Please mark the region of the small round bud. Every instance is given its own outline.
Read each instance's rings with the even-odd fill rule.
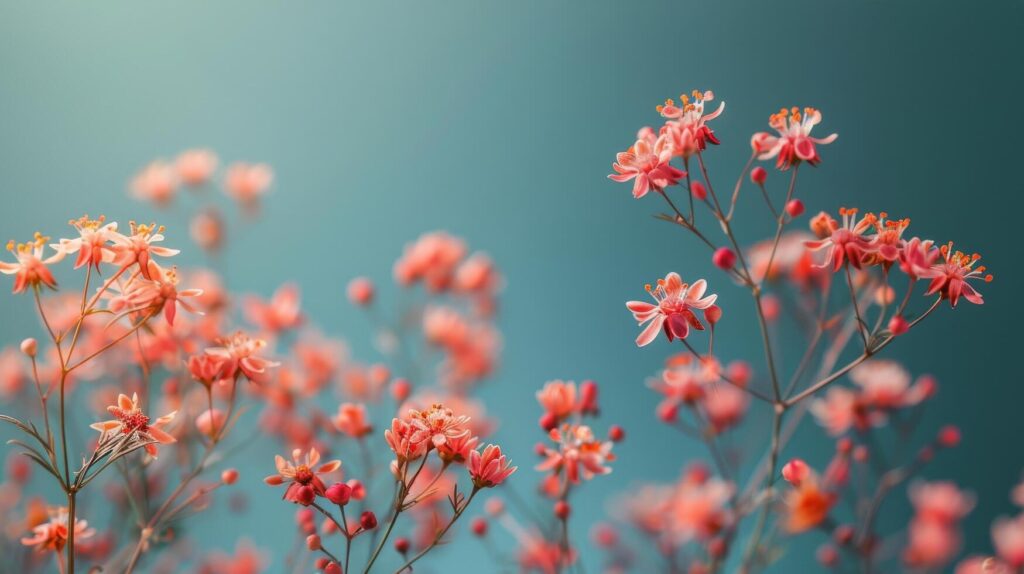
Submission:
[[[831,568],[837,564],[839,559],[839,554],[835,547],[830,544],[824,544],[818,548],[816,555],[817,559],[821,565]]]
[[[488,524],[486,520],[481,517],[477,517],[472,521],[471,526],[471,531],[475,536],[482,537],[486,535],[488,530]]]
[[[343,506],[347,504],[351,498],[352,494],[352,489],[349,485],[342,483],[335,483],[326,489],[325,496],[326,498],[336,505]]]
[[[848,438],[845,437],[838,440],[836,444],[836,449],[838,453],[843,454],[849,454],[853,447],[852,441]]]
[[[704,310],[704,317],[712,326],[716,324],[721,319],[722,315],[722,310],[718,305],[713,305]]]
[[[664,403],[659,405],[656,411],[658,417],[662,422],[670,424],[677,420],[679,407],[673,403]]]
[[[619,541],[619,536],[615,527],[607,523],[601,523],[594,526],[592,533],[592,538],[597,545],[604,548],[610,548],[616,546]]]
[[[623,428],[619,425],[613,425],[609,428],[608,437],[612,442],[618,442],[622,441],[625,437],[625,432]]]
[[[375,514],[371,511],[364,511],[360,517],[360,523],[361,527],[365,530],[371,530],[377,527],[377,518]]]
[[[358,277],[350,281],[347,288],[347,294],[349,299],[352,304],[360,306],[365,306],[370,305],[373,301],[375,293],[375,287],[371,280],[364,277]]]
[[[705,187],[700,181],[695,181],[691,183],[690,189],[691,193],[695,199],[702,201],[707,198],[707,191]]]
[[[849,525],[841,525],[836,527],[833,533],[833,538],[837,544],[846,545],[853,541],[855,533],[854,528]]]
[[[784,465],[782,469],[782,474],[784,479],[791,484],[798,487],[802,482],[808,478],[810,474],[810,470],[807,464],[802,459],[794,458]]]
[[[586,380],[581,383],[579,388],[580,394],[579,404],[580,411],[585,414],[592,414],[598,412],[598,388],[597,383],[592,380]]]
[[[399,378],[394,381],[391,385],[390,392],[392,397],[395,401],[400,403],[405,401],[411,393],[411,384],[407,379]]]
[[[347,486],[351,489],[351,498],[357,500],[363,500],[366,495],[366,491],[364,486],[362,482],[357,479],[351,479],[346,482]]]
[[[35,357],[37,353],[37,347],[38,347],[36,339],[32,338],[26,338],[21,342],[20,347],[22,353],[31,358]]]
[[[395,540],[394,545],[395,550],[399,553],[405,555],[409,550],[411,545],[409,539],[404,537],[400,537]]]
[[[315,502],[316,494],[313,488],[307,485],[299,488],[296,494],[296,502],[304,506],[309,506]]]
[[[306,545],[309,550],[314,551],[320,550],[322,546],[320,536],[313,534],[306,537]]]
[[[549,412],[545,412],[539,419],[538,423],[541,428],[546,431],[550,431],[558,426],[558,417],[553,413]]]
[[[767,172],[764,168],[760,166],[756,166],[751,170],[750,174],[750,178],[752,182],[758,185],[763,185],[766,181],[767,176]]]
[[[569,516],[571,512],[571,508],[567,501],[560,500],[555,503],[554,508],[554,512],[555,516],[561,520],[566,520]]]
[[[726,540],[720,537],[716,537],[709,542],[707,548],[709,554],[711,558],[718,559],[722,558],[726,555],[727,545]]]
[[[888,329],[893,335],[897,336],[905,334],[910,328],[909,324],[905,318],[901,315],[894,315],[888,323]]]
[[[338,563],[331,561],[325,566],[323,570],[324,574],[343,574],[343,571],[341,567]]]
[[[737,257],[734,251],[727,247],[720,247],[713,253],[712,260],[713,264],[717,267],[724,270],[729,270],[735,265]]]
[[[798,217],[804,213],[805,207],[802,201],[798,199],[792,199],[786,204],[785,209],[788,215],[792,218]]]
[[[938,434],[937,439],[939,446],[946,448],[952,448],[958,446],[961,440],[961,430],[957,427],[952,425],[948,425],[941,428]]]
[[[223,484],[227,485],[231,485],[238,481],[239,473],[236,469],[232,468],[225,470],[221,473],[221,480]]]
[[[488,499],[485,503],[484,510],[491,516],[499,516],[504,513],[505,508],[505,504],[501,498],[495,496]]]

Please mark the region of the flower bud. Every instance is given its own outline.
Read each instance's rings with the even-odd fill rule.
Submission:
[[[550,431],[558,426],[558,417],[553,413],[549,412],[545,412],[539,419],[538,423],[541,428],[546,431]]]
[[[958,446],[961,440],[961,430],[957,427],[952,425],[948,425],[941,428],[938,434],[937,441],[939,445],[945,448],[952,448]]]
[[[713,305],[704,310],[704,317],[712,326],[716,324],[720,320],[722,315],[722,311],[720,307],[716,305]]]
[[[410,547],[410,542],[408,538],[400,537],[395,540],[394,545],[395,550],[399,553],[404,555],[409,551]]]
[[[794,458],[784,465],[782,469],[782,474],[784,479],[791,484],[798,487],[803,481],[807,479],[810,474],[810,470],[807,464],[802,459]]]
[[[352,495],[352,488],[346,484],[342,483],[335,483],[326,489],[325,497],[334,504],[341,506],[347,505]]]
[[[411,393],[411,385],[407,379],[399,378],[392,383],[390,391],[392,397],[395,401],[400,403],[405,401]]]
[[[324,574],[343,574],[341,566],[337,563],[332,561],[327,564],[323,570]]]
[[[485,503],[484,510],[491,516],[499,516],[504,513],[505,505],[502,499],[496,496],[488,499]]]
[[[752,182],[758,185],[762,186],[765,184],[767,176],[767,172],[764,168],[760,166],[756,166],[751,170],[750,174],[750,178]]]
[[[833,533],[833,538],[837,544],[846,545],[853,541],[855,533],[854,528],[849,525],[841,525],[836,527]]]
[[[296,493],[296,502],[304,506],[309,506],[315,502],[316,494],[313,488],[307,485],[308,486],[301,486]]]
[[[890,320],[888,324],[888,329],[893,335],[898,336],[906,333],[910,328],[909,324],[902,315],[894,315]]]
[[[375,287],[371,280],[364,277],[358,277],[350,281],[347,288],[347,294],[351,303],[358,306],[365,306],[370,305],[373,301],[375,293]]]
[[[37,353],[37,342],[35,338],[26,338],[21,342],[20,347],[21,352],[27,356],[31,358],[35,357]]]
[[[488,524],[486,520],[481,517],[477,517],[472,521],[471,526],[471,530],[473,534],[479,537],[482,537],[486,535],[488,530]]]
[[[619,425],[613,425],[609,428],[608,437],[612,442],[621,442],[625,437],[625,432],[623,428]]]
[[[554,513],[557,518],[564,521],[568,518],[571,512],[571,507],[565,500],[560,500],[555,503],[554,508]]]
[[[313,534],[306,537],[306,545],[308,549],[312,551],[316,551],[321,549],[321,540],[319,536],[315,534]]]
[[[234,484],[237,480],[239,476],[239,473],[236,469],[232,468],[224,470],[221,474],[221,479],[222,483],[226,485],[230,485]]]
[[[838,552],[835,547],[829,544],[824,544],[818,548],[816,555],[818,562],[823,566],[830,568],[834,566],[838,563],[839,557]]]
[[[798,217],[804,213],[805,209],[804,205],[802,201],[798,199],[792,199],[786,204],[785,209],[788,215],[792,218]]]
[[[690,186],[691,193],[695,199],[702,201],[707,198],[707,191],[705,187],[701,182],[697,181],[693,181]]]
[[[592,380],[585,380],[580,385],[579,389],[580,393],[579,406],[579,410],[585,414],[593,414],[598,412],[598,385]]]
[[[734,251],[727,247],[720,247],[713,253],[712,260],[713,264],[717,267],[724,270],[729,270],[735,265],[737,257]]]
[[[678,416],[678,405],[671,403],[664,403],[658,407],[656,412],[658,417],[662,422],[671,424],[671,423],[675,422]]]
[[[371,511],[364,511],[360,517],[360,523],[361,527],[365,530],[371,530],[377,527],[377,518],[375,514]]]
[[[813,234],[820,239],[823,239],[831,236],[835,222],[833,218],[828,214],[823,211],[810,219],[810,228]]]

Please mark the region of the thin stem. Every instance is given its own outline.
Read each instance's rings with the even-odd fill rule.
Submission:
[[[425,555],[436,546],[455,523],[469,505],[480,488],[474,488],[466,502],[457,510],[447,525],[438,533],[430,544],[409,560],[394,573],[399,574],[408,569],[417,561]],[[369,572],[368,568],[364,573]]]
[[[866,326],[861,315],[857,298],[857,293],[854,287],[852,279],[852,273],[849,264],[845,264],[844,268],[851,299],[856,317],[858,328],[865,351],[868,349],[868,340],[866,332]]]

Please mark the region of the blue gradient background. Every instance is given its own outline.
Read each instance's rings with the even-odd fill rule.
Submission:
[[[670,350],[663,342],[638,351],[623,300],[640,296],[644,283],[671,270],[710,278],[727,315],[718,344],[725,358],[748,358],[763,372],[747,296],[711,268],[707,255],[692,239],[649,218],[661,206],[629,198],[628,188],[605,180],[614,153],[629,144],[638,126],[658,122],[653,104],[684,91],[712,88],[729,106],[714,126],[724,145],[709,154],[713,179],[725,188],[746,158],[749,134],[765,128],[768,114],[784,105],[814,105],[823,111],[822,133],[839,132],[839,141],[823,150],[824,166],[801,173],[801,193],[810,212],[851,204],[913,217],[915,234],[954,239],[968,250],[982,251],[997,280],[983,289],[986,305],[943,311],[885,353],[901,357],[914,373],[934,372],[942,387],[924,428],[952,420],[964,427],[964,447],[938,457],[928,476],[956,479],[979,493],[979,504],[965,523],[967,550],[987,553],[989,521],[1011,510],[1006,495],[1024,467],[1019,359],[1020,289],[1018,230],[1020,184],[1022,2],[853,1],[705,2],[398,2],[222,2],[6,3],[0,8],[0,236],[25,237],[37,228],[58,233],[72,215],[103,212],[113,219],[150,218],[148,209],[124,198],[127,178],[150,159],[206,145],[228,160],[269,161],[278,175],[263,219],[227,249],[229,288],[265,294],[289,278],[302,284],[308,313],[332,333],[346,333],[357,355],[372,357],[365,320],[342,300],[345,282],[357,273],[386,278],[403,244],[427,230],[446,228],[492,254],[509,280],[503,299],[504,367],[483,396],[502,407],[499,437],[521,464],[520,491],[531,481],[535,389],[548,378],[598,379],[603,385],[606,420],[629,424],[613,475],[588,484],[583,494],[596,502],[644,477],[673,478],[687,459],[704,458],[703,448],[658,425],[651,416],[657,399],[642,383]],[[291,543],[291,514],[256,481],[268,471],[270,447],[249,451],[243,488],[254,493],[251,519],[206,515],[194,529],[208,547],[230,548],[241,532],[281,557]],[[416,571],[492,572],[479,545],[468,543],[443,551]],[[0,297],[0,335],[6,344],[38,331],[24,298]],[[823,465],[831,447],[810,424],[787,452]],[[813,550],[821,536],[813,533],[797,543],[773,572],[813,570]],[[581,541],[604,508],[580,503],[573,533]],[[170,243],[186,246],[185,220],[171,216]],[[738,218],[765,223],[762,206],[748,200]],[[899,490],[885,518],[901,518],[906,494]],[[756,418],[741,436],[758,441],[767,422]],[[748,241],[767,234],[767,226],[741,231]]]

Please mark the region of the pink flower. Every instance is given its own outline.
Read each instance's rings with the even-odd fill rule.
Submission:
[[[474,485],[478,488],[489,488],[499,485],[518,469],[514,466],[510,466],[509,462],[499,446],[490,444],[484,448],[482,453],[474,449],[470,452],[467,466]]]
[[[196,417],[195,424],[196,429],[202,434],[211,438],[217,438],[219,434],[225,426],[227,414],[216,408],[211,410],[209,409],[205,410]]]
[[[557,448],[545,448],[543,453],[545,460],[537,466],[536,470],[544,472],[551,471],[558,474],[564,471],[568,480],[574,484],[580,483],[580,478],[589,479],[596,475],[608,474],[613,470],[606,464],[616,459],[612,451],[613,442],[596,440],[589,426],[564,424],[561,428],[552,429],[548,436],[557,444]]]
[[[1012,568],[1019,569],[1024,567],[1024,513],[1014,518],[1001,518],[995,521],[992,527],[992,537],[995,548],[999,556]]]
[[[909,565],[916,568],[933,569],[942,567],[955,557],[959,550],[961,542],[959,533],[957,528],[941,523],[925,520],[913,519],[908,527],[908,544],[903,553],[903,559]]]
[[[577,390],[574,382],[564,382],[560,380],[554,380],[546,383],[542,389],[536,393],[537,400],[545,411],[560,419],[567,417],[574,411],[577,405]]]
[[[123,394],[119,394],[116,405],[108,406],[107,410],[115,419],[92,424],[91,428],[101,432],[100,443],[120,435],[131,435],[146,443],[144,448],[149,455],[156,459],[158,453],[156,444],[171,444],[176,442],[175,438],[162,429],[174,418],[176,411],[163,416],[153,421],[139,408],[137,393],[130,398]]]
[[[870,239],[869,248],[872,253],[872,263],[881,263],[887,267],[891,265],[898,260],[902,252],[905,242],[902,235],[911,222],[906,218],[898,220],[888,220],[886,212],[880,212],[875,223],[876,234]]]
[[[647,140],[639,140],[624,152],[617,154],[613,169],[616,173],[608,176],[612,181],[623,182],[634,180],[633,193],[634,198],[640,198],[647,194],[652,186],[657,190],[676,184],[685,176],[685,172],[676,168],[669,163],[673,154],[673,150],[667,139],[659,139],[653,147]]]
[[[224,358],[204,353],[189,356],[189,358],[186,365],[192,378],[205,386],[209,388],[215,383],[224,378],[225,360]]]
[[[251,164],[238,162],[230,166],[227,171],[224,184],[226,193],[238,202],[244,207],[253,208],[261,196],[265,194],[271,185],[274,176],[271,167],[265,164]]]
[[[844,218],[841,227],[835,219],[828,218],[827,223],[829,227],[830,235],[819,241],[806,241],[806,246],[813,251],[828,249],[824,261],[818,266],[823,268],[831,266],[834,272],[840,270],[845,263],[849,263],[859,270],[870,249],[869,241],[863,235],[866,230],[874,226],[878,218],[873,214],[869,213],[859,220],[856,219],[857,209],[840,208],[840,215]]]
[[[252,543],[246,540],[241,540],[236,546],[234,555],[229,555],[219,552],[214,554],[200,567],[199,574],[259,574],[265,571],[267,559]]]
[[[372,432],[373,428],[367,419],[366,407],[362,404],[344,403],[340,405],[337,414],[332,421],[334,425],[339,431],[348,436],[354,438],[360,438]]]
[[[968,514],[974,508],[975,498],[971,493],[962,491],[952,482],[944,481],[942,482],[919,482],[912,484],[909,490],[909,497],[919,519],[942,523],[948,525],[953,525]]]
[[[442,231],[423,234],[416,242],[406,246],[402,255],[394,264],[394,277],[399,284],[406,286],[422,281],[430,291],[439,292],[448,289],[452,284],[458,264],[462,261],[466,254],[466,247],[463,241]]]
[[[357,277],[348,283],[347,294],[350,302],[356,305],[363,306],[371,304],[373,300],[375,292],[375,288],[373,283],[370,279],[363,277]]]
[[[456,416],[452,411],[441,404],[434,404],[428,409],[423,411],[410,409],[407,419],[413,431],[409,439],[413,443],[427,443],[427,448],[443,446],[450,440],[462,437],[470,433],[466,426],[470,419],[463,415]]]
[[[911,375],[903,366],[893,360],[873,359],[860,364],[850,372],[850,379],[861,388],[859,399],[865,407],[885,410],[902,408],[918,404],[929,396],[934,389],[934,382],[929,378],[923,378],[911,386]]]
[[[15,294],[23,292],[28,288],[43,285],[56,290],[56,281],[52,273],[46,266],[60,261],[66,255],[63,250],[56,250],[54,254],[44,258],[44,253],[48,239],[37,232],[31,242],[17,244],[12,240],[7,243],[7,250],[14,254],[17,260],[15,263],[4,262],[0,261],[0,273],[8,275],[15,275],[15,279],[12,292]]]
[[[257,355],[266,346],[266,342],[260,339],[254,339],[239,330],[233,336],[219,340],[220,346],[206,349],[206,353],[224,360],[223,378],[231,379],[240,373],[245,375],[251,382],[260,383],[265,380],[268,369],[276,367],[281,364]]]
[[[758,159],[765,160],[777,157],[777,169],[786,170],[804,160],[813,166],[820,162],[816,146],[832,143],[838,137],[835,133],[821,139],[810,137],[811,129],[822,120],[819,110],[805,107],[802,115],[798,108],[794,107],[790,110],[784,109],[770,117],[769,125],[778,132],[778,136],[762,132],[755,134],[752,139],[752,145],[758,154]]]
[[[187,185],[194,186],[202,185],[210,179],[218,164],[218,158],[212,151],[204,149],[193,149],[182,152],[175,161],[175,168],[179,179]]]
[[[708,388],[701,404],[702,409],[710,424],[716,432],[721,432],[740,423],[748,408],[750,401],[749,396],[745,391],[730,384],[721,383]]]
[[[717,117],[723,112],[725,105],[723,101],[716,110],[704,116],[705,104],[715,98],[711,91],[702,92],[695,90],[691,93],[692,101],[685,95],[680,95],[680,105],[677,106],[673,100],[666,100],[665,105],[657,107],[658,112],[664,117],[669,119],[661,131],[671,144],[672,154],[676,156],[689,157],[704,150],[708,142],[716,145],[720,143],[706,123]]]
[[[462,463],[468,461],[472,452],[475,451],[479,442],[479,438],[468,433],[460,437],[448,440],[445,445],[438,447],[438,453],[442,460],[446,462],[455,462]]]
[[[913,280],[923,277],[930,277],[936,260],[940,255],[940,250],[933,247],[933,242],[929,240],[922,240],[916,237],[905,242],[899,253],[899,265],[901,270]]]
[[[683,480],[673,495],[671,505],[672,528],[675,534],[685,541],[694,540],[708,541],[722,530],[731,520],[728,504],[735,490],[731,483],[718,479],[700,481]]]
[[[267,477],[265,481],[268,485],[275,486],[290,482],[283,497],[283,498],[301,504],[299,493],[305,487],[310,488],[316,496],[325,496],[326,486],[320,476],[334,472],[341,466],[341,460],[333,460],[317,467],[320,460],[320,454],[314,447],[303,456],[302,449],[294,449],[292,453],[292,462],[288,462],[281,456],[275,456],[275,462],[278,473]]]
[[[658,305],[637,301],[627,301],[627,306],[639,324],[649,323],[635,341],[638,346],[645,346],[654,340],[662,328],[671,342],[676,338],[685,339],[691,326],[696,329],[703,330],[704,326],[697,318],[692,309],[702,310],[711,307],[717,299],[717,295],[704,296],[707,286],[706,280],[700,279],[690,285],[683,283],[679,275],[672,271],[663,280],[659,278],[656,288],[652,290],[649,284],[646,288]]]
[[[21,543],[26,546],[31,546],[38,552],[52,551],[58,553],[62,552],[67,543],[69,518],[67,508],[63,507],[48,508],[49,520],[34,527],[32,536],[22,538]],[[88,527],[88,521],[75,518],[74,531],[76,541],[87,539],[95,535],[95,530]]]
[[[148,311],[154,315],[162,311],[168,324],[173,325],[179,305],[188,312],[202,314],[189,303],[181,298],[191,298],[200,296],[203,291],[196,289],[177,290],[178,278],[176,268],[164,269],[150,259],[148,266],[148,279],[139,276],[122,287],[114,286],[103,294],[110,298],[110,309],[114,312],[133,312]]]
[[[131,183],[131,191],[136,198],[152,202],[158,206],[166,206],[174,197],[177,185],[177,181],[175,173],[171,166],[162,161],[153,161],[134,177]]]
[[[161,226],[140,224],[130,221],[131,234],[127,236],[118,234],[113,236],[115,257],[113,263],[122,267],[138,263],[142,276],[147,279],[151,279],[149,272],[149,264],[152,255],[167,257],[177,255],[179,250],[153,245],[164,240],[163,232],[165,228]]]
[[[400,464],[408,460],[414,460],[424,455],[427,451],[429,443],[423,442],[414,442],[411,438],[415,430],[409,423],[401,419],[393,418],[391,428],[385,431],[385,439],[391,449],[396,455]]]
[[[967,281],[975,280],[992,281],[992,274],[985,274],[986,269],[984,265],[974,266],[981,258],[980,254],[967,255],[959,251],[953,251],[953,242],[939,248],[944,260],[937,265],[933,266],[931,274],[932,280],[925,294],[930,295],[939,293],[941,297],[950,301],[951,307],[955,307],[962,296],[972,304],[983,304],[983,297]]]
[[[90,220],[87,215],[79,219],[68,222],[79,231],[79,237],[72,239],[61,239],[58,245],[52,245],[53,249],[58,249],[67,254],[79,253],[74,265],[76,269],[86,265],[92,265],[98,272],[100,263],[108,263],[113,261],[115,254],[111,244],[116,236],[118,226],[116,222],[104,223],[105,219],[101,216],[95,220]]]
[[[190,237],[203,249],[209,251],[217,251],[223,244],[225,231],[224,228],[224,222],[218,210],[212,208],[208,208],[201,211],[192,218],[189,228]]]
[[[247,297],[243,302],[243,307],[247,320],[261,329],[275,333],[298,327],[303,321],[300,302],[300,294],[298,286],[291,282],[280,287],[266,303],[255,297]]]
[[[811,403],[810,410],[820,424],[833,436],[842,435],[852,427],[863,429],[879,422],[877,419],[869,420],[864,411],[860,407],[855,393],[847,388],[839,387],[831,387],[823,398],[816,399]]]

